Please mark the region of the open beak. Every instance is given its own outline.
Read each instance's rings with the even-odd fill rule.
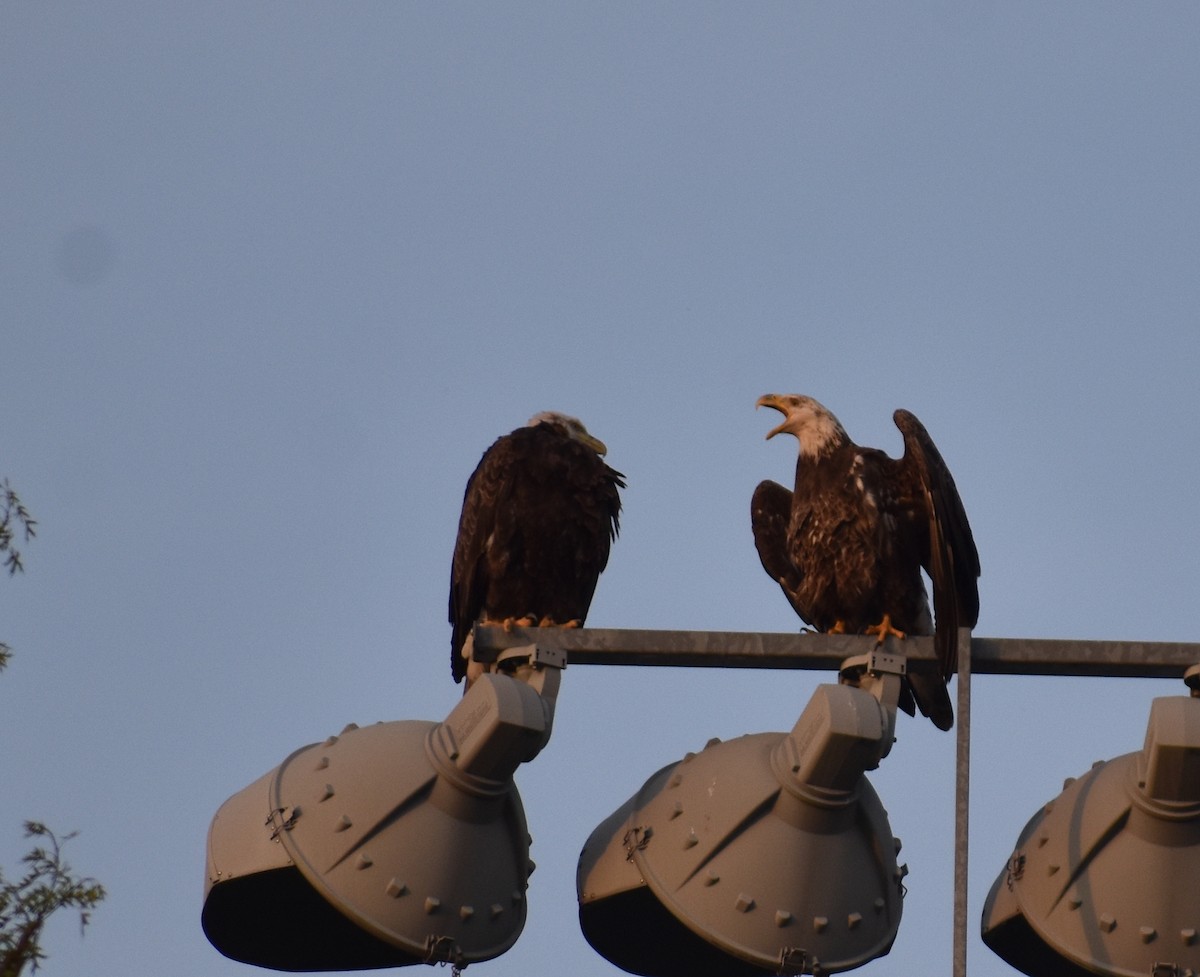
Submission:
[[[778,426],[769,431],[766,435],[766,439],[770,439],[784,430],[788,420],[785,408],[781,405],[779,395],[773,394],[767,394],[758,398],[756,402],[756,409],[765,406],[778,410],[784,414],[784,421]]]

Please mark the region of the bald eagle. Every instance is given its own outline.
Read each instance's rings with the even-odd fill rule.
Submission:
[[[856,446],[833,413],[807,396],[767,394],[756,403],[780,411],[785,419],[766,436],[789,432],[798,438],[799,450],[794,491],[768,480],[757,485],[750,508],[755,542],[764,570],[777,581],[800,618],[820,632],[889,635],[934,635],[941,675],[922,674],[910,667],[909,684],[919,707],[940,729],[951,729],[954,714],[945,684],[957,668],[957,629],[977,624],[979,558],[965,511],[951,474],[923,425],[907,410],[897,410],[892,416],[904,439],[905,453],[898,461],[876,449]],[[932,582],[934,616],[921,575],[923,567]],[[912,702],[902,702],[912,714]]]
[[[544,411],[531,418],[527,425],[497,439],[482,457],[466,486],[451,570],[448,619],[452,627],[451,670],[456,683],[467,674],[471,628],[478,622],[520,626],[581,626],[585,620],[599,576],[607,565],[611,543],[619,532],[620,496],[624,476],[603,462],[607,448],[574,417]]]

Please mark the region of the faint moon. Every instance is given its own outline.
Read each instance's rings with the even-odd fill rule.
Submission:
[[[80,225],[67,233],[60,239],[55,257],[59,272],[69,281],[80,286],[94,285],[107,277],[115,263],[115,246],[109,234],[102,228],[96,225]]]

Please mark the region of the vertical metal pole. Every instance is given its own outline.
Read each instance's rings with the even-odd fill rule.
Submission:
[[[963,628],[958,634],[956,768],[955,856],[954,873],[953,949],[953,977],[966,977],[968,860],[969,816],[971,630]]]

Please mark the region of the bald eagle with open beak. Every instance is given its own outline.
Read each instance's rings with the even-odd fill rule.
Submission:
[[[767,479],[753,493],[751,511],[754,540],[764,569],[778,583],[800,618],[820,632],[876,634],[881,642],[889,635],[934,635],[940,674],[932,675],[910,667],[908,681],[917,706],[942,730],[953,727],[953,711],[946,685],[957,666],[957,630],[976,625],[979,611],[979,559],[967,516],[950,472],[924,426],[907,410],[897,410],[892,416],[904,439],[904,457],[894,460],[878,449],[856,446],[833,413],[808,396],[770,394],[760,397],[756,406],[777,409],[784,418],[766,437],[784,433],[795,435],[800,448],[793,490]],[[925,569],[933,589],[933,614],[921,573]]]
[[[532,417],[527,425],[499,438],[485,452],[466,486],[452,562],[448,617],[452,628],[451,670],[456,683],[467,674],[469,683],[483,668],[471,663],[472,673],[468,674],[472,627],[478,622],[507,626],[578,627],[584,623],[600,575],[608,563],[611,543],[618,535],[621,504],[618,490],[625,487],[624,476],[604,463],[607,448],[574,417],[546,411]]]

